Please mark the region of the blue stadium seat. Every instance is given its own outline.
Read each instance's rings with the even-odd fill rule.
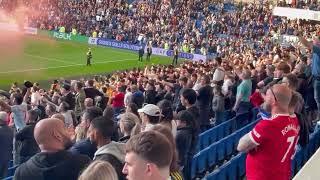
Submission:
[[[221,170],[217,169],[215,170],[206,177],[203,179],[208,180],[219,180],[218,175],[219,177],[220,171]]]
[[[8,168],[8,172],[7,176],[13,176],[15,172],[15,171],[18,166],[15,166]]]
[[[224,127],[226,122],[225,122],[221,124],[217,126],[216,125],[217,131],[217,139],[218,141],[224,137]]]
[[[7,177],[4,179],[2,180],[13,180],[14,176],[11,176]]]
[[[236,162],[232,159],[228,162],[230,162],[229,168],[227,172],[228,180],[236,180],[237,178],[237,166]]]
[[[216,143],[212,144],[207,148],[209,149],[208,152],[208,165],[210,168],[214,168],[217,164],[217,152],[218,144]]]
[[[245,112],[247,113],[244,113],[236,115],[236,125],[237,129],[239,129],[245,126],[248,122],[249,116],[249,112]]]
[[[200,134],[199,137],[199,147],[200,149],[198,150],[201,150],[209,146],[210,142],[210,132],[208,132],[211,130],[209,130],[207,131],[206,131]]]
[[[236,134],[234,133],[230,135],[231,136],[226,137],[225,144],[226,152],[226,156],[230,156],[232,155],[234,151],[234,147]]]
[[[9,169],[11,167],[13,167],[13,163],[14,165],[13,160],[10,160],[8,165]]]
[[[233,161],[236,163],[237,179],[241,179],[245,174],[245,166],[246,154],[244,153],[239,153],[238,155],[233,158]]]
[[[218,133],[216,132],[218,132],[216,127],[212,128],[211,128],[208,133],[209,133],[209,140],[210,144],[212,144],[216,142],[217,140],[218,142]]]
[[[225,158],[225,148],[226,150],[225,145],[225,141],[227,140],[223,139],[215,143],[219,144],[217,146],[217,160],[220,162],[224,160]]]
[[[207,168],[207,161],[208,155],[206,154],[210,151],[208,150],[210,149],[206,148],[205,149],[200,151],[199,153],[195,155],[196,159],[196,172],[197,174],[201,174],[205,172]]]
[[[259,112],[259,108],[257,106],[255,109],[254,107],[251,111],[251,116],[250,121],[252,122],[256,120],[257,118],[257,116]]]
[[[225,122],[225,123],[223,127],[224,131],[223,129],[224,135],[223,137],[229,136],[233,131],[232,125],[232,121],[229,121]]]
[[[303,164],[303,152],[302,150],[298,145],[297,150],[294,158],[295,164],[295,173],[296,173],[302,168]]]
[[[227,162],[224,164],[219,168],[220,172],[218,174],[218,179],[216,180],[228,180],[227,178],[227,174],[230,163],[231,162]]]

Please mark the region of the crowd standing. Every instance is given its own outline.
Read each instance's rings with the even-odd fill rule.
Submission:
[[[287,149],[287,140],[295,144],[307,145],[308,133],[320,118],[320,41],[319,26],[311,22],[276,17],[272,16],[269,5],[261,6],[250,4],[243,4],[231,12],[224,10],[224,5],[216,2],[198,0],[190,1],[136,1],[129,5],[126,1],[92,1],[51,1],[43,0],[33,5],[34,1],[23,1],[36,12],[27,16],[29,24],[45,29],[60,31],[63,26],[66,32],[75,32],[90,36],[98,36],[136,43],[141,35],[155,47],[171,48],[178,43],[182,51],[192,52],[192,48],[219,55],[214,60],[193,62],[185,61],[176,66],[170,65],[157,65],[147,66],[143,69],[136,68],[107,75],[101,75],[85,80],[55,80],[49,89],[43,89],[40,84],[27,81],[22,85],[13,83],[9,93],[1,92],[0,109],[0,141],[3,146],[0,151],[0,177],[5,177],[8,164],[12,152],[15,165],[19,165],[14,179],[103,179],[106,175],[111,179],[149,180],[154,179],[190,179],[190,165],[197,146],[199,134],[224,121],[224,113],[227,109],[237,114],[250,111],[254,107],[259,107],[268,121],[261,120],[251,132],[240,140],[238,150],[249,152],[247,163],[247,177],[254,179],[270,179],[267,173],[274,172],[279,178],[290,179],[290,157],[294,152],[294,148]],[[300,44],[284,46],[271,39],[275,33],[294,35],[299,37]],[[297,1],[296,7],[320,8],[313,2]],[[291,130],[281,135],[282,128],[290,126]],[[7,7],[11,4],[3,0],[0,5]],[[274,144],[278,145],[279,153],[274,153]],[[272,164],[271,169],[257,167]],[[279,134],[280,139],[269,134]],[[272,161],[261,157],[271,157]],[[275,123],[280,128],[273,128]]]

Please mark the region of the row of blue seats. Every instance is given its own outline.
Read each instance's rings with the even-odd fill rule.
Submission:
[[[242,179],[245,175],[245,164],[246,154],[244,153],[239,153],[238,155],[234,157],[229,161],[224,164],[219,168],[215,170],[206,177],[202,179],[206,180],[231,180]]]
[[[193,179],[198,176],[202,176],[207,171],[211,169],[213,169],[218,165],[223,163],[226,159],[230,158],[233,154],[237,153],[236,148],[240,138],[245,134],[249,132],[255,125],[258,121],[259,120],[257,120],[253,122],[244,127],[228,136],[212,144],[199,152],[194,156],[192,160],[191,171],[191,178]]]
[[[229,180],[242,179],[245,175],[245,164],[246,154],[244,153],[239,153],[239,154],[231,159],[215,170],[207,176],[202,179],[206,180]],[[311,134],[310,135],[310,139],[309,143],[306,147],[302,148],[299,145],[293,160],[292,161],[292,176],[294,176],[302,167],[304,163],[306,163],[319,147],[320,145],[320,128],[318,128]]]
[[[314,132],[309,136],[309,142],[307,146],[305,147],[298,146],[294,158],[292,162],[292,175],[294,176],[303,166],[310,158],[316,151],[319,148],[320,144],[320,128],[316,128]]]
[[[199,135],[198,148],[197,146],[198,151],[202,150],[209,146],[210,145],[231,134],[237,130],[243,127],[252,120],[255,120],[257,116],[258,111],[255,107],[251,112],[236,115],[236,116],[204,132]],[[231,113],[227,111],[226,111],[225,113]]]
[[[16,165],[17,166],[13,166],[13,163],[14,162],[10,161],[9,165],[10,166],[12,167],[8,168],[7,174],[7,178],[3,179],[6,180],[12,180],[16,169],[17,169],[18,166]],[[12,164],[10,165],[11,162]]]

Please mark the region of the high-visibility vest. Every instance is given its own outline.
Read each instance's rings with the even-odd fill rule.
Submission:
[[[63,26],[61,26],[59,30],[59,32],[64,33],[65,33],[65,27]]]
[[[92,34],[92,37],[95,38],[97,37],[97,32],[95,30]]]
[[[77,34],[77,30],[74,28],[72,28],[72,35],[76,35]]]
[[[167,50],[169,50],[169,44],[166,42],[164,45],[164,49]]]

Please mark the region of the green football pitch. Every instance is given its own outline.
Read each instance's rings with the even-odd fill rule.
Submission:
[[[145,61],[141,62],[138,61],[138,56],[136,52],[96,46],[91,46],[93,56],[91,67],[86,66],[86,55],[89,45],[80,43],[50,39],[37,36],[22,36],[3,43],[7,44],[0,49],[0,88],[7,89],[12,82],[18,82],[20,85],[25,80],[36,81],[41,83],[39,84],[48,84],[54,79],[65,78],[63,79],[77,78],[100,74],[105,74],[119,70],[130,69],[136,67],[143,67],[149,64],[167,64],[171,62],[170,57],[152,56],[150,63]]]

